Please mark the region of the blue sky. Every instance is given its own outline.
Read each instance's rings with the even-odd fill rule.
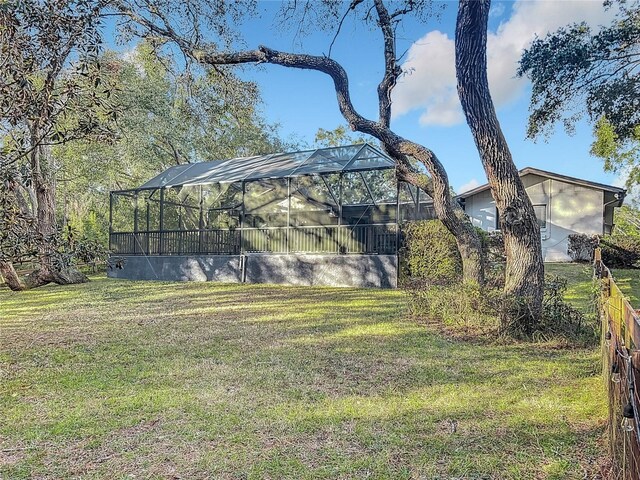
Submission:
[[[531,166],[599,182],[621,185],[624,180],[603,171],[602,162],[588,153],[593,133],[585,121],[578,124],[574,135],[570,136],[559,126],[551,137],[534,142],[525,138],[531,87],[525,79],[515,79],[515,73],[521,53],[536,35],[541,36],[571,22],[584,21],[595,27],[609,22],[613,13],[605,12],[599,0],[517,0],[513,2],[493,1],[489,24],[488,54],[490,86],[501,124],[518,168]],[[397,133],[433,149],[447,169],[451,185],[459,192],[485,182],[485,176],[471,135],[462,115],[455,90],[453,42],[457,3],[449,0],[440,4],[445,8],[440,18],[422,22],[412,19],[406,21],[398,32],[398,52],[405,52],[403,67],[411,73],[401,78],[394,92],[392,127]],[[318,128],[332,129],[346,122],[339,113],[331,80],[324,74],[269,65],[249,65],[242,68],[241,77],[256,81],[260,87],[264,103],[263,112],[267,119],[280,124],[283,136],[291,136],[311,144]],[[374,119],[377,115],[376,87],[383,72],[382,40],[380,32],[348,17],[330,55],[342,64],[349,74],[353,103],[362,115]],[[263,45],[280,50],[325,55],[333,37],[332,31],[317,31],[296,37],[294,24],[283,28],[280,23],[280,2],[262,1],[257,5],[261,16],[247,21],[240,29],[248,49]]]
[[[584,121],[578,125],[574,136],[568,136],[561,127],[549,138],[533,142],[525,138],[530,92],[527,81],[513,79],[521,48],[529,43],[535,34],[542,36],[547,32],[570,22],[585,20],[595,26],[605,23],[611,18],[597,1],[528,1],[494,2],[489,25],[489,73],[492,91],[501,124],[518,168],[531,166],[605,183],[621,183],[615,175],[604,173],[601,161],[590,156],[591,129]],[[485,182],[485,177],[473,140],[457,105],[453,67],[453,33],[455,28],[456,2],[446,2],[441,19],[422,23],[413,20],[406,23],[399,34],[398,52],[410,49],[404,59],[413,72],[401,79],[394,98],[393,129],[407,138],[432,148],[446,167],[455,190]],[[345,123],[338,110],[331,80],[323,74],[268,66],[245,67],[243,76],[259,82],[265,104],[264,112],[268,119],[281,124],[283,133],[311,142],[318,128],[331,129]],[[347,20],[333,48],[332,56],[344,66],[350,77],[351,91],[355,106],[367,117],[376,118],[376,86],[384,69],[379,31]],[[261,18],[247,23],[242,29],[248,49],[261,44],[277,49],[318,54],[328,53],[332,33],[318,32],[297,39],[289,32],[274,27],[278,22],[278,2],[260,2]]]

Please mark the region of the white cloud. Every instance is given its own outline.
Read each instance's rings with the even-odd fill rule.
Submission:
[[[402,67],[408,73],[399,82],[393,94],[393,104],[392,111],[394,116],[400,115],[416,108],[420,108],[425,110],[420,120],[421,124],[429,125],[435,123],[449,125],[459,123],[462,119],[461,112],[455,108],[457,104],[457,98],[451,98],[455,93],[454,43],[446,34],[439,31],[432,31],[413,44],[408,53],[408,59]]]
[[[460,186],[457,192],[459,194],[461,194],[469,191],[481,185],[481,183],[475,178]]]
[[[506,9],[505,2],[499,2],[501,1],[492,3],[489,13],[489,17],[492,18],[496,18],[501,16],[505,13]]]
[[[605,12],[600,1],[536,1],[518,0],[513,6],[510,18],[500,24],[496,32],[489,32],[487,42],[488,73],[491,93],[497,107],[503,106],[516,99],[522,94],[527,83],[527,79],[517,79],[515,75],[522,52],[536,36],[543,36],[547,33],[570,23],[584,21],[595,27],[608,22],[614,14],[613,9]],[[454,39],[438,30],[429,32],[410,47],[403,70],[411,72],[400,80],[393,94],[393,116],[397,117],[414,110],[421,110],[420,123],[424,125],[436,125],[449,126],[462,122],[463,117],[457,96],[454,60]]]

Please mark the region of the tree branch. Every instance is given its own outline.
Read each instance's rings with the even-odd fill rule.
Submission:
[[[339,23],[335,34],[330,44],[327,57],[331,57],[331,52],[334,44],[341,30],[343,24],[350,11],[354,10],[363,0],[353,0],[350,5],[348,9],[346,10]]]
[[[379,111],[379,122],[387,127],[390,125],[391,111],[391,93],[396,84],[397,79],[401,73],[401,68],[397,65],[395,39],[395,32],[393,28],[391,17],[382,0],[375,0],[375,5],[378,16],[378,23],[383,35],[384,43],[385,72],[382,80],[378,87]]]

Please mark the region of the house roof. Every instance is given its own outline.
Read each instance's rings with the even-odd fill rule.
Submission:
[[[617,194],[621,194],[620,205],[626,193],[626,189],[618,187],[568,176],[531,167],[527,167],[519,170],[519,174],[521,177],[525,175],[532,174],[582,186],[599,189]],[[458,198],[465,199],[486,190],[490,188],[488,183],[460,194]]]
[[[366,143],[347,146],[318,149],[304,151],[235,158],[226,160],[185,164],[171,167],[142,185],[139,189],[151,189],[165,187],[219,183],[229,183],[246,180],[253,180],[273,178],[288,178],[318,173],[333,173],[395,168],[395,162],[375,147]]]

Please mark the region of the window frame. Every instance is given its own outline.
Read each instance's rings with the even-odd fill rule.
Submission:
[[[533,204],[534,213],[540,229],[542,231],[547,231],[549,222],[549,213],[548,204],[544,203],[545,204],[542,203],[538,204]],[[536,212],[536,207],[544,207],[544,226],[541,225],[541,220],[538,216]]]

